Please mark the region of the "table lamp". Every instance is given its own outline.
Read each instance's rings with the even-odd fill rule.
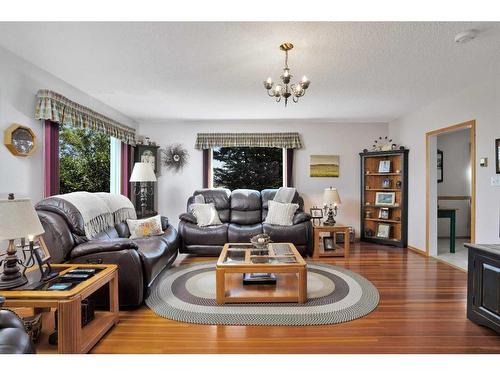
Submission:
[[[336,188],[330,187],[324,190],[323,201],[325,208],[328,208],[327,219],[322,223],[326,226],[334,226],[336,222],[334,218],[337,214],[338,206],[341,202],[340,197]]]
[[[157,182],[156,176],[150,163],[136,162],[134,166],[130,179],[130,182],[136,182],[135,189],[135,195],[138,195],[140,197],[141,207],[141,213],[144,218],[146,209],[148,197],[150,193],[149,189],[148,182]]]
[[[26,198],[16,200],[12,192],[7,200],[0,200],[0,240],[8,240],[9,242],[5,258],[0,263],[3,264],[3,271],[0,275],[0,289],[12,289],[24,285],[28,279],[24,276],[19,267],[20,262],[17,256],[17,250],[14,241],[17,239],[23,239],[29,237],[34,238],[44,233],[44,230],[30,200]]]

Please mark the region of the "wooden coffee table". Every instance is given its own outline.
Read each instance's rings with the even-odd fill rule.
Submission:
[[[270,243],[265,251],[255,249],[251,244],[233,243],[226,243],[216,265],[216,300],[217,304],[234,303],[277,302],[288,302],[305,303],[307,299],[307,270],[305,261],[292,243]],[[276,277],[276,284],[262,285],[243,285],[243,273],[273,273]]]
[[[45,311],[49,318],[44,320],[44,326],[51,324],[48,333],[45,329],[40,338],[40,343],[36,348],[38,353],[49,353],[56,348],[48,345],[48,336],[53,326],[54,317],[53,310],[57,308],[58,316],[58,342],[57,353],[76,354],[89,352],[93,347],[119,320],[118,285],[118,265],[110,264],[106,265],[100,264],[52,264],[53,271],[58,271],[60,275],[77,268],[89,268],[100,269],[100,271],[91,277],[66,291],[32,290],[0,290],[0,294],[6,298],[4,306],[13,309],[22,309],[27,308],[34,309],[35,313]],[[109,311],[95,311],[95,319],[82,328],[81,321],[81,301],[88,297],[106,284],[109,284]],[[29,271],[27,275],[29,281],[33,278]]]

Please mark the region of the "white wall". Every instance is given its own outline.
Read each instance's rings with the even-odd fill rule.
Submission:
[[[462,129],[462,130],[441,134],[437,136],[437,149],[443,151],[444,167],[443,182],[437,184],[437,196],[471,196],[471,177],[470,154],[470,133],[469,129]],[[470,234],[470,205],[468,200],[440,200],[438,203],[440,208],[457,208],[456,215],[456,236],[463,237],[468,237]],[[438,219],[438,237],[449,237],[449,219]]]
[[[481,157],[487,157],[491,161],[487,168],[481,168],[477,164],[476,183],[476,243],[499,243],[499,222],[500,188],[491,186],[490,179],[495,173],[494,166],[494,139],[500,137],[500,106],[498,93],[500,86],[500,78],[496,78],[491,81],[468,88],[450,97],[444,98],[390,123],[389,132],[391,137],[409,148],[409,245],[425,250],[426,231],[425,226],[426,220],[425,199],[426,193],[425,136],[426,132],[474,119],[476,120],[477,163]]]
[[[13,156],[5,146],[0,146],[0,197],[6,197],[6,193],[13,192],[19,197],[30,197],[34,204],[43,197],[43,141],[42,122],[34,119],[35,97],[38,90],[44,88],[53,90],[69,98],[128,126],[136,127],[136,123],[127,117],[73,87],[54,76],[25,61],[8,51],[0,47],[0,129],[1,133],[14,122],[30,127],[35,132],[38,142],[38,147],[32,156],[26,158]]]
[[[373,139],[387,135],[388,127],[386,123],[335,123],[299,121],[263,121],[213,121],[171,122],[160,124],[140,124],[139,134],[148,136],[163,147],[172,143],[181,143],[190,151],[190,162],[181,174],[168,173],[163,166],[158,182],[158,207],[161,214],[168,216],[171,222],[177,225],[179,213],[185,212],[187,198],[197,189],[202,188],[202,152],[194,149],[197,132],[300,132],[304,148],[295,151],[294,160],[294,182],[295,186],[304,199],[307,212],[312,205],[321,205],[323,189],[330,186],[337,187],[342,201],[337,222],[355,227],[359,236],[359,207],[360,201],[359,152],[373,144]],[[318,178],[309,177],[309,159],[311,154],[331,154],[340,156],[340,178]]]

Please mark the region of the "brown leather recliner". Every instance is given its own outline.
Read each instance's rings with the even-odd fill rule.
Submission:
[[[1,309],[4,299],[3,297],[0,297],[0,354],[34,354],[35,350],[30,337],[26,332],[23,322],[18,317],[18,316],[11,311]]]
[[[226,189],[201,189],[194,192],[187,202],[187,209],[194,201],[194,195],[202,194],[206,203],[213,203],[219,215],[222,225],[199,227],[193,213],[183,213],[179,217],[180,252],[201,255],[219,255],[224,244],[228,242],[240,242],[248,243],[252,236],[262,233],[268,233],[274,242],[292,242],[302,255],[310,255],[312,251],[312,231],[311,216],[303,211],[303,200],[297,192],[292,202],[300,205],[293,219],[293,225],[287,226],[270,225],[264,222],[267,216],[268,208],[268,201],[273,199],[278,189],[266,189],[261,191],[246,189],[237,189],[233,191]]]
[[[56,197],[49,197],[39,202],[35,207],[45,231],[43,236],[51,255],[51,261],[55,263],[90,263],[117,264],[119,268],[119,301],[122,308],[135,307],[141,305],[155,279],[161,271],[173,263],[177,256],[179,240],[176,229],[168,223],[168,219],[162,216],[162,228],[165,234],[158,236],[129,240],[130,234],[127,223],[123,222],[105,230],[89,241],[85,236],[82,217],[76,207],[67,201]]]

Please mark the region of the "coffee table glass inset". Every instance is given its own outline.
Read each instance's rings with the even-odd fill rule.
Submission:
[[[256,249],[251,244],[233,243],[226,243],[223,248],[216,266],[216,300],[218,304],[231,303],[276,302],[292,302],[305,303],[307,299],[307,273],[306,264],[302,257],[293,244],[289,243],[272,243],[263,249]],[[244,285],[242,275],[250,273],[273,273],[276,277],[276,283],[267,285]]]

